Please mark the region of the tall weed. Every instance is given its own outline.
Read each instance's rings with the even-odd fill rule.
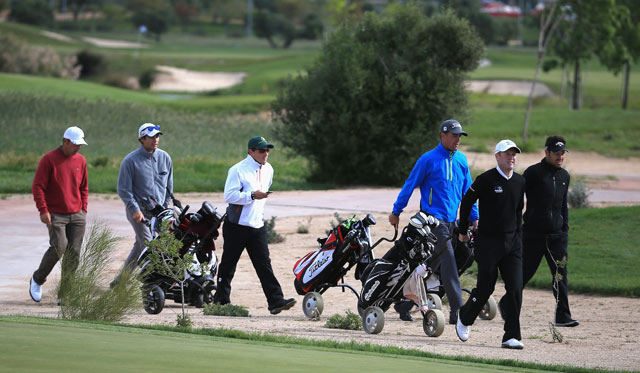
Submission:
[[[141,305],[140,281],[133,275],[124,273],[119,283],[112,288],[105,288],[103,284],[106,277],[106,267],[111,261],[119,238],[115,237],[109,227],[101,222],[95,222],[90,227],[89,234],[84,243],[77,269],[73,272],[69,271],[64,271],[56,290],[60,297],[61,304],[59,314],[61,318],[73,320],[79,319],[84,320],[115,322],[121,320],[125,315],[138,309]],[[63,268],[68,268],[68,260],[74,260],[72,256],[64,255],[62,264]]]

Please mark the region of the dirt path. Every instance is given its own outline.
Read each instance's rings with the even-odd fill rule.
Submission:
[[[325,295],[325,310],[319,322],[306,320],[300,306],[302,297],[296,295],[293,285],[292,267],[296,260],[316,247],[316,238],[324,236],[335,210],[345,217],[355,213],[362,217],[365,212],[373,212],[379,223],[371,229],[375,239],[393,234],[386,220],[386,214],[397,194],[398,189],[351,189],[345,190],[289,192],[275,192],[267,204],[266,215],[277,216],[276,230],[287,237],[285,242],[271,246],[273,267],[286,295],[297,298],[299,302],[293,309],[276,316],[270,316],[256,275],[246,254],[241,258],[233,284],[232,302],[249,307],[251,319],[204,316],[199,309],[190,308],[189,312],[198,327],[221,327],[299,337],[391,345],[450,355],[464,355],[586,367],[626,370],[637,370],[640,366],[640,303],[637,299],[570,295],[573,314],[581,323],[580,327],[560,330],[564,337],[564,343],[552,343],[547,323],[553,316],[553,299],[551,291],[525,290],[521,320],[524,351],[512,351],[499,348],[503,325],[499,317],[491,321],[478,321],[471,329],[470,341],[463,343],[457,339],[453,326],[447,325],[442,336],[430,339],[423,332],[420,320],[409,323],[401,322],[393,311],[388,312],[384,329],[379,335],[368,335],[362,331],[346,331],[323,328],[328,316],[350,310],[356,313],[356,297],[351,293],[331,288]],[[2,242],[0,253],[0,314],[18,314],[57,317],[55,297],[51,292],[59,275],[57,267],[46,284],[42,304],[33,303],[28,294],[28,281],[47,246],[48,236],[45,228],[39,221],[30,195],[22,195],[0,200],[0,235]],[[128,253],[133,241],[131,229],[125,218],[123,204],[113,195],[91,195],[89,207],[89,219],[102,219],[119,235],[125,237],[120,243],[105,284],[109,282]],[[179,307],[170,302],[160,315],[148,315],[142,310],[128,317],[125,323],[174,324]],[[196,206],[207,199],[220,209],[225,207],[221,193],[181,195],[183,202]],[[610,164],[602,168],[606,175],[634,171],[628,177],[640,177],[632,163],[618,169],[617,162],[609,160]],[[308,224],[310,219],[310,234],[297,234],[296,229],[301,223]],[[382,244],[374,252],[380,257],[391,246]],[[418,209],[417,192],[409,203],[410,209]],[[505,292],[500,283],[493,294],[498,298]],[[345,280],[359,288],[360,284],[348,275]],[[222,254],[222,237],[217,242],[219,259]],[[630,193],[640,189],[632,179]],[[402,216],[401,224],[405,224],[408,213]],[[477,162],[485,162],[485,156],[479,156]],[[572,172],[585,172],[577,166]],[[588,170],[601,168],[589,164]]]

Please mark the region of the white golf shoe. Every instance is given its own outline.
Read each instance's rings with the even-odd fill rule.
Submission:
[[[31,297],[35,302],[39,302],[41,301],[42,291],[42,285],[37,284],[32,277],[30,281],[30,288],[29,292]]]
[[[457,312],[456,333],[458,337],[461,341],[465,342],[468,340],[469,334],[469,327],[462,324],[459,313],[459,311]]]

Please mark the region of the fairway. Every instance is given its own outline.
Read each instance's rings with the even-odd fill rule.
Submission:
[[[456,371],[475,372],[508,371],[526,371],[518,368],[456,362],[444,362],[431,359],[381,354],[375,355],[367,353],[326,349],[301,348],[293,345],[249,342],[229,339],[115,326],[72,323],[53,320],[17,321],[2,319],[0,323],[0,371],[118,371],[263,371],[267,372],[320,371],[365,372],[421,371],[425,369],[433,373]]]

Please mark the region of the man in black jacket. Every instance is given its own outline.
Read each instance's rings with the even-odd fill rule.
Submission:
[[[567,197],[570,180],[570,175],[562,166],[567,149],[565,139],[560,136],[551,136],[546,139],[545,148],[545,157],[541,162],[531,166],[525,170],[527,204],[524,216],[523,235],[523,285],[526,285],[536,272],[543,256],[545,257],[553,278],[559,275],[557,285],[554,280],[553,293],[557,301],[555,319],[555,326],[572,327],[579,325],[577,320],[572,319],[568,301],[567,256],[568,234],[569,226]],[[501,299],[500,306],[504,305]]]
[[[472,205],[479,199],[479,223],[475,249],[475,257],[478,265],[477,284],[464,306],[460,308],[456,326],[456,332],[460,340],[467,341],[469,336],[469,325],[472,325],[493,291],[499,272],[504,282],[506,291],[504,302],[503,314],[505,321],[502,348],[523,349],[519,318],[522,299],[522,248],[521,235],[522,213],[524,202],[525,180],[523,176],[514,172],[516,155],[520,150],[512,140],[502,140],[496,145],[495,155],[498,166],[479,175],[463,197],[460,209],[460,226],[468,227],[468,218]],[[459,240],[466,243],[469,239],[468,235],[459,234]]]

